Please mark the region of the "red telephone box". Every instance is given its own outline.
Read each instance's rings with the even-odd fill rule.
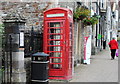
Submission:
[[[44,41],[43,39],[44,43],[43,48],[44,48],[44,52],[50,55],[49,60],[50,61],[49,66],[49,79],[55,79],[68,80],[72,78],[73,64],[72,49],[73,51],[72,47],[73,41],[73,16],[72,11],[66,8],[52,8],[54,9],[50,9],[44,12]]]

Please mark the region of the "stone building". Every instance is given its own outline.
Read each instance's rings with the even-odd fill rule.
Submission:
[[[118,21],[118,39],[120,42],[120,11],[119,9]],[[120,0],[118,4],[118,10],[120,7]]]
[[[89,54],[91,57],[91,54],[96,54],[101,50],[103,49],[103,40],[105,40],[109,41],[111,37],[110,32],[112,31],[111,28],[114,30],[115,29],[111,26],[112,24],[117,22],[113,22],[115,18],[113,16],[111,19],[111,16],[112,12],[116,12],[111,10],[111,7],[113,7],[110,2],[106,2],[108,1],[106,0],[103,2],[103,0],[84,0],[86,1],[80,0],[66,0],[62,2],[58,1],[60,0],[55,0],[43,1],[35,0],[33,3],[31,0],[27,1],[19,0],[21,1],[5,2],[0,2],[0,7],[2,11],[2,19],[6,18],[7,19],[19,17],[21,18],[25,18],[26,20],[25,30],[24,31],[26,34],[31,36],[31,32],[33,28],[35,30],[33,31],[40,34],[43,39],[42,35],[43,31],[43,12],[51,8],[58,7],[63,7],[71,9],[74,12],[77,7],[81,7],[82,6],[92,11],[91,14],[91,16],[95,14],[95,15],[99,15],[100,17],[98,24],[97,24],[93,26],[86,26],[84,27],[81,21],[74,21],[74,49],[73,53],[74,59],[74,64],[75,66],[85,62],[83,60],[84,58],[84,43],[85,37],[89,37],[90,41],[89,46],[90,44],[90,50]],[[30,81],[30,59],[31,61],[30,57],[26,57],[28,58],[25,58],[25,66],[27,73],[27,81]],[[42,41],[38,47],[39,47],[39,51],[42,51]],[[31,46],[27,49],[30,49],[31,51]],[[115,2],[115,5],[117,5],[117,2]],[[115,33],[114,35],[116,35]],[[39,40],[41,41],[43,40]],[[115,28],[115,25],[114,26]],[[116,29],[115,30],[116,32]],[[29,40],[28,41],[29,43]]]
[[[113,37],[115,37],[117,41],[117,36],[118,22],[118,1],[112,1],[107,3],[108,7],[107,5],[106,18],[106,29],[105,31],[106,35],[106,39],[108,43],[112,38]]]

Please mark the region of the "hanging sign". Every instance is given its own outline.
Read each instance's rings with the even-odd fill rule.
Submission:
[[[98,34],[98,39],[101,39],[102,37],[102,35],[100,34]]]

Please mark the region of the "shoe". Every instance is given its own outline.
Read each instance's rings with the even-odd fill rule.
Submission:
[[[113,58],[110,59],[113,60]]]

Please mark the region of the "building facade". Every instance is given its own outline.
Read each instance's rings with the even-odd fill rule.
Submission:
[[[45,37],[42,37],[43,30],[43,12],[49,9],[57,7],[62,7],[67,8],[73,11],[73,14],[76,9],[77,8],[81,7],[85,7],[87,9],[91,10],[91,16],[96,15],[96,16],[100,16],[98,23],[92,26],[93,25],[87,26],[83,26],[83,24],[81,20],[79,21],[74,20],[74,42],[73,47],[74,45],[73,52],[74,62],[74,66],[84,63],[90,64],[91,58],[90,60],[91,55],[94,55],[103,50],[103,41],[106,41],[106,46],[111,39],[113,37],[117,38],[117,35],[120,36],[119,30],[116,29],[120,29],[120,25],[118,27],[118,23],[120,24],[120,20],[118,21],[118,9],[117,4],[118,6],[118,1],[98,0],[66,0],[62,2],[59,1],[61,0],[52,0],[40,2],[41,1],[37,0],[33,2],[29,0],[25,1],[19,0],[21,1],[11,2],[0,2],[1,10],[3,12],[0,12],[2,16],[1,15],[1,19],[8,18],[10,19],[12,16],[12,18],[17,17],[24,17],[26,20],[25,30],[24,32],[31,35],[32,34],[31,32],[33,28],[35,33],[40,33],[38,34],[42,36],[41,40],[39,40],[37,41],[41,41],[41,42],[37,44],[37,42],[35,45],[41,44],[41,45],[33,48],[42,52],[42,42],[43,42],[42,40]],[[27,68],[29,68],[30,62],[31,59],[25,58],[25,60],[28,59],[25,63],[26,63],[26,70],[31,70]],[[89,57],[88,62],[84,61],[85,53],[89,53],[88,55]],[[88,49],[90,50],[86,51],[85,49],[85,38],[88,38],[87,50]],[[31,50],[32,50],[31,47],[33,46],[30,46],[26,49]],[[28,40],[26,40],[26,42],[31,42]],[[119,12],[119,16],[120,18],[120,14]],[[27,74],[29,74],[28,71]],[[29,50],[28,52],[30,52]],[[27,81],[29,81],[28,79]],[[120,5],[120,2],[119,3]],[[40,48],[37,48],[38,47]]]

